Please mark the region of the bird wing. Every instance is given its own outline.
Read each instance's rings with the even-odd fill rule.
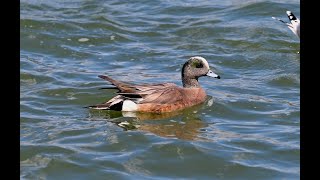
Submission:
[[[109,77],[104,75],[100,75],[99,77],[110,82],[112,85],[116,86],[119,90],[120,91],[116,94],[120,95],[124,99],[128,99],[132,100],[137,103],[150,103],[154,102],[159,103],[166,103],[175,102],[182,99],[182,95],[181,92],[183,89],[173,83],[169,83],[147,84],[143,84],[137,85],[129,83],[125,83],[120,81],[115,80]]]
[[[165,104],[171,104],[183,101],[184,97],[183,92],[182,94],[183,89],[175,85],[173,85],[160,89],[158,89],[147,95],[145,95],[143,99],[140,103],[148,103]]]

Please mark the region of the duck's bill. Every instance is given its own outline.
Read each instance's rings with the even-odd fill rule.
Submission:
[[[220,79],[220,76],[216,74],[210,70],[209,70],[207,74],[205,75],[212,77]]]

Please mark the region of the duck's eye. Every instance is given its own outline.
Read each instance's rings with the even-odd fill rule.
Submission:
[[[203,68],[203,63],[199,62],[200,61],[194,61],[196,62],[192,62],[191,66],[194,68]]]
[[[196,68],[202,68],[203,66],[203,64],[202,63],[198,63],[197,65],[196,63]]]

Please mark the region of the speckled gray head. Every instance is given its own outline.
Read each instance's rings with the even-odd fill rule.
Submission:
[[[183,86],[186,87],[200,87],[199,83],[198,82],[198,78],[203,76],[207,76],[216,78],[220,79],[220,76],[215,73],[211,70],[207,61],[205,58],[198,56],[193,56],[195,57],[191,57],[183,66],[182,71],[182,76]]]

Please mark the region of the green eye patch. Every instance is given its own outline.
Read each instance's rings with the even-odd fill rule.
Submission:
[[[195,68],[202,68],[203,66],[202,62],[200,61],[196,61],[192,62],[191,66]]]

